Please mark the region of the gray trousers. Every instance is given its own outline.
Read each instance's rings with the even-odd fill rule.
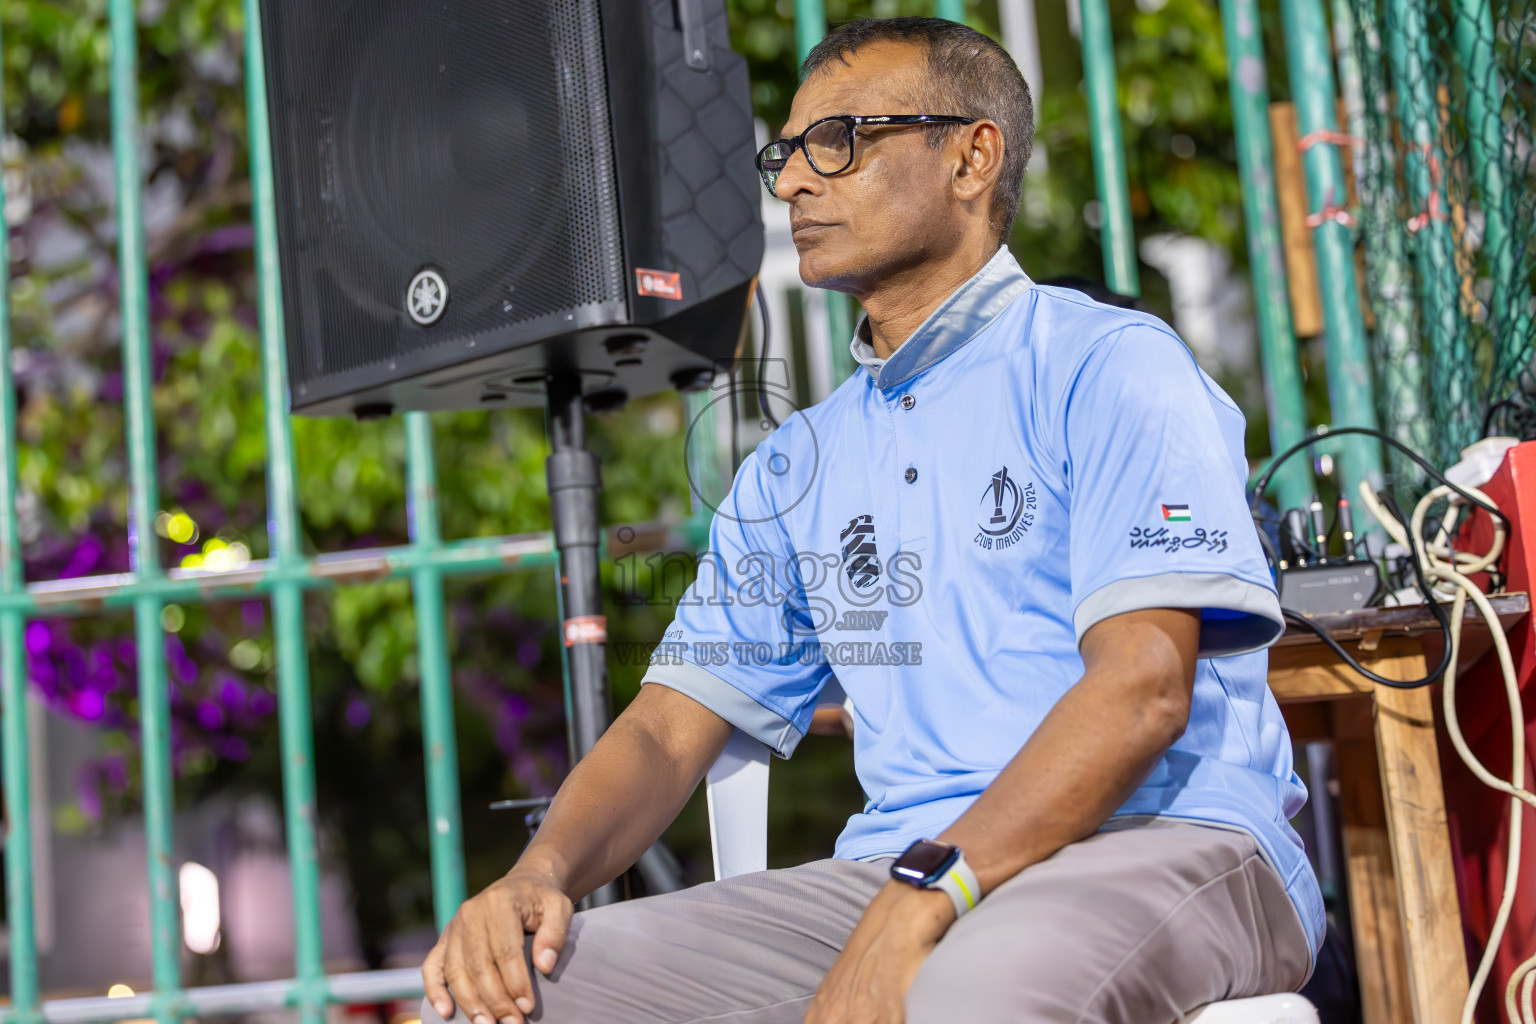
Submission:
[[[907,1024],[1024,1024],[1066,1022],[1167,1024],[1212,1001],[1295,990],[1306,980],[1310,959],[1305,933],[1280,879],[1247,834],[1159,820],[1123,823],[1070,846],[1002,884],[951,929],[921,967],[907,995]],[[813,996],[869,902],[888,878],[888,862],[825,860],[790,869],[763,872],[577,914],[552,979],[534,973],[538,1004],[530,1019],[544,1024],[800,1024]],[[430,1005],[422,1003],[422,1024],[444,1024]],[[457,1011],[450,1024],[468,1024]]]

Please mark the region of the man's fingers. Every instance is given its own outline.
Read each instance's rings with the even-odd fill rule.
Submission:
[[[458,949],[454,949],[446,959],[445,968],[445,979],[460,1013],[461,1022],[478,1022],[485,1019],[482,1001],[471,977],[463,968],[463,961]]]
[[[541,901],[538,924],[534,935],[531,949],[533,965],[546,976],[552,972],[566,941],[573,910],[571,902],[563,893],[548,892]]]
[[[512,978],[523,973],[526,986],[526,975],[522,968],[521,933],[516,915],[486,914],[477,925],[472,950],[466,948],[465,971],[470,976],[479,997],[479,1007],[484,1019],[473,1019],[471,1024],[522,1024],[524,1009],[516,1001],[517,994],[510,991],[503,973],[503,961],[509,959],[502,933],[509,928],[516,931],[519,940],[516,955],[510,958],[516,966]],[[522,996],[528,1006],[532,1005],[528,996]]]
[[[454,1004],[447,988],[443,969],[448,930],[445,928],[445,933],[429,953],[422,967],[425,996],[444,1022],[452,1016]]]
[[[527,966],[523,931],[518,920],[514,917],[508,924],[507,935],[492,940],[491,947],[501,983],[518,1010],[523,1014],[531,1013],[534,1007],[533,989]]]

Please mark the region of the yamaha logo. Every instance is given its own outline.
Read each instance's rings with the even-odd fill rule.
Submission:
[[[435,323],[441,316],[447,304],[448,290],[445,280],[436,270],[420,271],[412,280],[407,292],[407,312],[416,323],[425,326]]]

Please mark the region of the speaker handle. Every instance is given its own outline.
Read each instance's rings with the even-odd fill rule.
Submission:
[[[676,0],[682,30],[685,60],[686,64],[694,70],[704,72],[710,69],[709,51],[704,10],[704,0]]]

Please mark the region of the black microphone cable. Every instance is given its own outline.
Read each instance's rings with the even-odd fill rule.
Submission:
[[[1409,558],[1416,586],[1443,634],[1444,648],[1439,664],[1424,678],[1408,681],[1388,679],[1364,667],[1320,625],[1308,617],[1288,609],[1282,609],[1285,619],[1310,631],[1356,672],[1378,684],[1400,689],[1412,689],[1431,684],[1443,676],[1450,664],[1452,649],[1450,620],[1434,595],[1416,550],[1410,549]],[[1255,513],[1260,498],[1280,465],[1296,454],[1338,436],[1356,434],[1374,437],[1404,454],[1428,475],[1447,487],[1467,501],[1499,519],[1507,532],[1512,529],[1508,517],[1496,507],[1472,495],[1449,479],[1419,454],[1384,432],[1367,427],[1343,426],[1304,439],[1289,446],[1274,459],[1255,483],[1249,509]],[[1411,523],[1389,491],[1382,491],[1381,498],[1388,511],[1401,522],[1405,530],[1411,529]]]
[[[762,334],[759,351],[757,382],[758,399],[762,415],[776,428],[780,427],[780,422],[769,408],[766,375],[767,357],[771,332],[771,316],[760,279],[754,286],[754,297],[761,319]]]

